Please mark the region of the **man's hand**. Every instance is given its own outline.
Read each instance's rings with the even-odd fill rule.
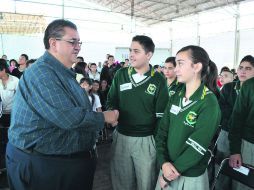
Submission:
[[[229,165],[234,168],[240,168],[242,164],[242,159],[240,154],[233,154],[235,155],[231,155],[229,161]]]
[[[169,162],[165,162],[162,166],[162,169],[164,177],[168,179],[170,181],[172,181],[176,179],[180,176],[180,174],[173,165]]]
[[[103,112],[104,116],[105,122],[111,124],[112,126],[116,126],[118,122],[117,121],[119,116],[119,112],[118,110],[114,110],[112,111],[107,111]]]

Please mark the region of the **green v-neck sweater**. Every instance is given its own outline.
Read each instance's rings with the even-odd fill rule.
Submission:
[[[168,94],[166,82],[162,75],[154,71],[150,65],[150,70],[144,74],[146,78],[138,83],[133,80],[132,75],[136,73],[135,69],[133,67],[125,68],[120,69],[116,74],[113,80],[112,85],[108,94],[107,103],[107,109],[111,110],[114,109],[119,109],[119,116],[118,125],[117,129],[119,133],[129,136],[139,137],[153,135],[158,124],[163,115],[166,105],[168,101]]]
[[[231,154],[241,154],[241,145],[242,139],[254,144],[254,78],[251,78],[243,83],[242,87],[234,105],[232,116],[232,124],[230,127],[229,132],[230,150]]]
[[[208,148],[215,133],[219,125],[221,114],[218,102],[216,96],[205,86],[202,83],[200,86],[190,98],[188,102],[184,102],[183,99],[185,95],[185,85],[183,85],[181,90],[171,97],[167,106],[163,117],[160,123],[156,139],[157,157],[161,167],[165,162],[171,162],[180,174],[184,176],[195,177],[199,176],[204,173],[204,172],[207,167],[210,155]]]

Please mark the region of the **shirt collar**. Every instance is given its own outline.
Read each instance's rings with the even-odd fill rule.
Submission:
[[[190,100],[194,101],[196,100],[200,100],[204,99],[205,95],[206,96],[208,89],[202,82],[201,85],[199,87],[189,99]],[[184,86],[179,94],[179,96],[183,98],[185,95],[186,89],[186,85],[184,85]]]
[[[155,72],[153,67],[149,64],[149,70],[145,73],[143,74],[146,76],[154,76],[154,74]],[[131,76],[132,75],[137,73],[133,67],[129,66],[128,68],[128,72]]]
[[[50,64],[53,68],[54,69],[58,70],[58,71],[62,72],[62,74],[70,75],[70,76],[75,78],[76,77],[76,73],[69,68],[66,67],[57,59],[50,53],[47,51],[46,51],[43,56],[45,60],[46,63]]]

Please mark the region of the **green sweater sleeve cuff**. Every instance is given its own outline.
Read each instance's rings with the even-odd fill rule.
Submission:
[[[231,143],[230,147],[230,151],[231,155],[236,154],[241,154],[241,142],[234,142],[236,143]]]

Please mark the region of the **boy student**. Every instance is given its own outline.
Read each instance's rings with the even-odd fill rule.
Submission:
[[[230,127],[229,132],[230,158],[229,163],[231,167],[236,168],[240,168],[243,163],[251,165],[254,165],[253,153],[254,151],[254,119],[253,121],[254,113],[254,95],[253,97],[254,89],[254,78],[251,78],[243,83],[239,94],[237,98],[233,109],[232,116],[232,124]],[[253,189],[242,184],[237,182],[234,186],[234,189],[239,190],[249,190]]]
[[[178,89],[181,88],[182,83],[178,83],[175,71],[174,71],[176,66],[175,57],[169,57],[165,60],[163,72],[165,77],[167,81],[167,84],[169,96],[170,97],[175,94]]]
[[[113,189],[116,190],[122,189],[127,190],[139,189],[137,190],[151,190],[155,188],[157,172],[156,171],[156,154],[154,136],[156,128],[163,113],[168,100],[168,95],[166,82],[162,75],[156,72],[149,63],[154,51],[155,46],[151,38],[142,35],[138,35],[133,37],[130,49],[130,58],[131,66],[119,70],[116,74],[114,78],[108,95],[107,106],[108,109],[119,109],[120,115],[117,128],[113,136],[111,168],[111,176]]]

